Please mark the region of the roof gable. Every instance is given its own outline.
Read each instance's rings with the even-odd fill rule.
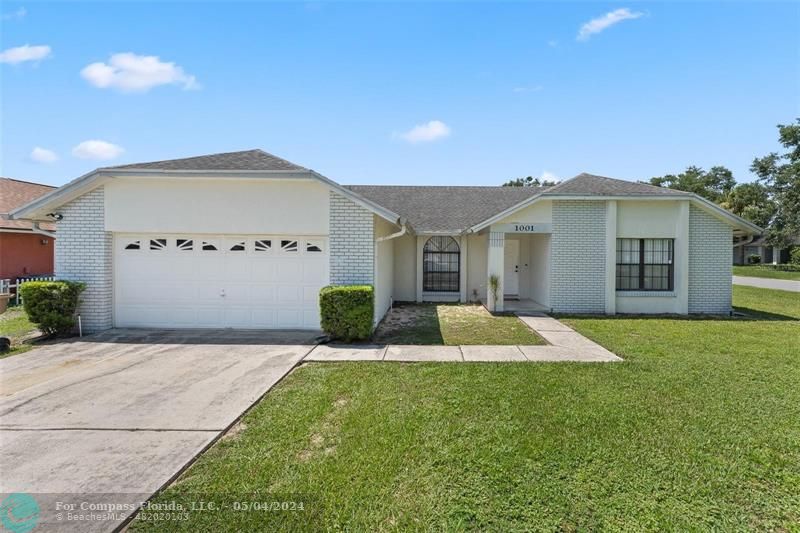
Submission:
[[[573,178],[562,182],[547,190],[546,195],[581,195],[604,196],[652,196],[656,195],[673,196],[694,196],[688,192],[665,188],[643,183],[629,181],[601,176],[585,173],[581,173]]]

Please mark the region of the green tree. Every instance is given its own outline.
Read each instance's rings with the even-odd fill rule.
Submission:
[[[683,172],[676,175],[670,174],[663,176],[651,178],[649,182],[652,185],[690,192],[697,194],[716,203],[721,203],[728,195],[734,187],[736,183],[731,171],[723,166],[714,166],[708,172],[697,166],[690,166]]]
[[[734,214],[746,219],[763,228],[767,228],[770,224],[775,214],[776,209],[766,186],[758,182],[746,183],[736,185],[720,205]]]
[[[534,178],[531,176],[526,176],[528,177],[512,179],[502,184],[502,186],[507,187],[548,187],[556,185],[559,182],[547,179]]]
[[[774,203],[775,213],[767,233],[767,240],[769,244],[783,248],[790,245],[794,236],[800,235],[800,119],[796,119],[796,123],[785,125],[778,125],[780,143],[788,151],[781,155],[773,152],[765,156],[754,160],[750,170],[758,176],[760,182],[765,185]]]

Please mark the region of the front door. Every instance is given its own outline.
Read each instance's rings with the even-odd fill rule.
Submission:
[[[504,296],[518,297],[519,287],[519,261],[520,251],[519,246],[520,242],[517,240],[506,239],[504,250]]]

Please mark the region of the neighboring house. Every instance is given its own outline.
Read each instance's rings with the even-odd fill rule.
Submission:
[[[376,323],[395,301],[483,301],[490,310],[501,311],[509,305],[548,309],[563,313],[728,313],[731,309],[731,238],[762,233],[760,228],[693,194],[586,174],[547,188],[424,186],[341,186],[318,173],[257,150],[97,169],[18,210],[12,216],[42,221],[59,216],[55,275],[88,283],[81,309],[84,331],[116,327],[318,328],[318,289],[328,284],[371,284],[375,286]],[[488,281],[491,276],[499,278],[498,296],[495,300]]]
[[[0,279],[13,279],[33,275],[53,275],[54,257],[55,224],[48,222],[38,224],[23,220],[10,220],[8,213],[56,189],[50,186],[7,178],[0,178]]]
[[[759,257],[759,262],[763,264],[769,263],[776,264],[789,262],[791,247],[782,249],[768,244],[764,235],[753,239],[746,238],[734,243],[733,254],[733,264],[738,265],[749,264],[749,258],[755,255]],[[800,234],[792,240],[793,245],[800,245]]]

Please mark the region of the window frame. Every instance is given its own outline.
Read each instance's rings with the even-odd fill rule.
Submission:
[[[674,273],[675,259],[675,238],[629,238],[617,237],[616,242],[616,251],[615,286],[616,292],[660,292],[665,293],[674,292],[675,277]],[[646,268],[655,266],[662,267],[667,265],[667,288],[645,288]],[[646,250],[646,241],[664,241],[668,243],[666,251],[662,248],[659,252],[668,254],[668,262],[645,262]],[[623,276],[627,279],[638,279],[638,287],[620,288],[620,268],[625,266],[631,267],[635,265],[638,269],[638,276],[634,278],[630,276]],[[638,262],[621,262],[621,255],[627,251],[621,248],[622,241],[638,241]],[[650,254],[656,254],[655,247]],[[665,276],[657,276],[663,279]]]
[[[431,237],[424,243],[422,256],[423,266],[423,292],[438,293],[459,293],[461,289],[460,281],[461,273],[461,255],[460,246],[457,240],[451,236],[441,235]],[[440,268],[431,269],[429,265],[447,266],[447,271]],[[451,240],[456,250],[447,251]],[[446,278],[449,280],[443,283],[442,278]],[[447,241],[447,246],[442,245]],[[435,246],[437,250],[431,249]]]

